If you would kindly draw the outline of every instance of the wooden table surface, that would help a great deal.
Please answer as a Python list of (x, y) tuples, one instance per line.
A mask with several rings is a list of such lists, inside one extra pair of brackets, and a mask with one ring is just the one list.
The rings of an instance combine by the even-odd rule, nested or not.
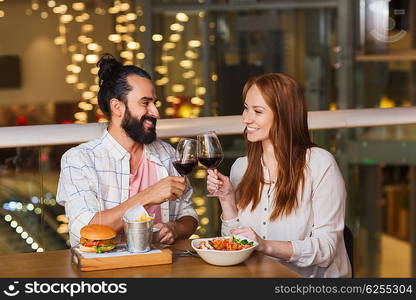
[[(59, 250), (39, 253), (28, 253), (5, 255), (0, 256), (0, 277), (60, 278), (77, 277), (119, 277), (138, 278), (142, 277), (177, 278), (201, 278), (205, 277), (216, 278), (236, 277), (251, 278), (261, 277), (278, 278), (300, 277), (299, 275), (276, 261), (256, 251), (244, 262), (238, 265), (224, 267), (211, 265), (204, 262), (201, 258), (189, 256), (183, 257), (173, 257), (173, 263), (164, 265), (146, 266), (97, 271), (82, 272), (78, 270), (76, 265), (71, 262), (71, 254), (70, 250)], [(190, 240), (182, 240), (170, 247), (175, 254), (180, 249), (191, 249)]]

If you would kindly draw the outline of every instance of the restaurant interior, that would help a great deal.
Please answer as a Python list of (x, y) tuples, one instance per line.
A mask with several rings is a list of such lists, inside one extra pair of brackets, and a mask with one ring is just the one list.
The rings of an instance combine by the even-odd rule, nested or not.
[[(147, 0), (0, 0), (0, 125), (2, 130), (18, 126), (101, 123), (108, 122), (97, 103), (98, 84), (96, 63), (102, 54), (111, 53), (125, 64), (133, 64), (142, 67), (152, 75), (161, 102), (159, 108), (162, 119), (214, 117), (238, 115), (242, 112), (241, 92), (244, 82), (252, 76), (269, 72), (283, 72), (292, 76), (302, 84), (309, 111), (329, 111), (374, 108), (413, 107), (416, 100), (416, 2), (408, 0)], [(336, 157), (346, 183), (348, 195), (346, 221), (354, 236), (354, 277), (414, 277), (416, 273), (416, 231), (415, 227), (416, 179), (416, 124), (310, 130), (313, 141), (329, 151)], [(14, 147), (2, 145), (0, 140), (0, 254), (40, 252), (69, 248), (68, 221), (63, 207), (55, 202), (61, 155), (74, 144)], [(220, 232), (220, 207), (217, 200), (206, 197), (206, 169), (200, 165), (189, 177), (194, 190), (192, 200), (201, 222), (192, 238), (218, 236)], [(241, 134), (220, 135), (225, 157), (219, 168), (226, 175), (236, 158), (245, 155), (245, 141)], [(180, 137), (172, 136), (165, 139), (175, 147)]]

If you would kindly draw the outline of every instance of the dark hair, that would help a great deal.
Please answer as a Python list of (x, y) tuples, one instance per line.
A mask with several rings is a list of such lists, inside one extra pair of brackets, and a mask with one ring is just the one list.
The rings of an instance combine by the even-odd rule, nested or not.
[(97, 67), (99, 67), (98, 78), (99, 76), (99, 84), (100, 88), (98, 94), (98, 103), (102, 112), (111, 120), (110, 101), (113, 97), (121, 101), (125, 102), (126, 96), (133, 88), (128, 84), (127, 77), (130, 75), (134, 74), (147, 79), (151, 80), (151, 76), (144, 70), (134, 65), (122, 65), (122, 63), (118, 61), (110, 54), (105, 53), (97, 63)]

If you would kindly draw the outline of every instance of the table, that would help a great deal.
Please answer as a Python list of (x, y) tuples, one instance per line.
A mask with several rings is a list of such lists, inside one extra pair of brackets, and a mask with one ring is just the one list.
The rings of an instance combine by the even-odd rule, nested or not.
[[(201, 258), (189, 256), (183, 257), (174, 257), (172, 264), (149, 266), (136, 267), (97, 271), (81, 272), (77, 268), (71, 261), (71, 253), (69, 249), (65, 250), (50, 251), (38, 253), (27, 253), (4, 255), (0, 256), (0, 277), (59, 278), (109, 277), (114, 278), (118, 277), (137, 278), (237, 278), (286, 278), (301, 277), (299, 275), (273, 259), (256, 251), (244, 262), (238, 265), (224, 267), (211, 265), (204, 262)], [(173, 253), (177, 253), (180, 249), (191, 249), (190, 240), (182, 240), (171, 246)]]

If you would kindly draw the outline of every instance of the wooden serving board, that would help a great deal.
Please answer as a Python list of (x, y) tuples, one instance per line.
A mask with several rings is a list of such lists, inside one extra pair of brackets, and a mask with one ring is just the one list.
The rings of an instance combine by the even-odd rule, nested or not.
[(128, 253), (125, 251), (120, 251), (98, 254), (84, 253), (80, 251), (78, 247), (71, 248), (72, 260), (78, 267), (82, 271), (92, 271), (112, 269), (131, 267), (167, 264), (172, 263), (172, 251), (169, 249), (152, 249), (158, 251), (152, 251), (149, 253)]

